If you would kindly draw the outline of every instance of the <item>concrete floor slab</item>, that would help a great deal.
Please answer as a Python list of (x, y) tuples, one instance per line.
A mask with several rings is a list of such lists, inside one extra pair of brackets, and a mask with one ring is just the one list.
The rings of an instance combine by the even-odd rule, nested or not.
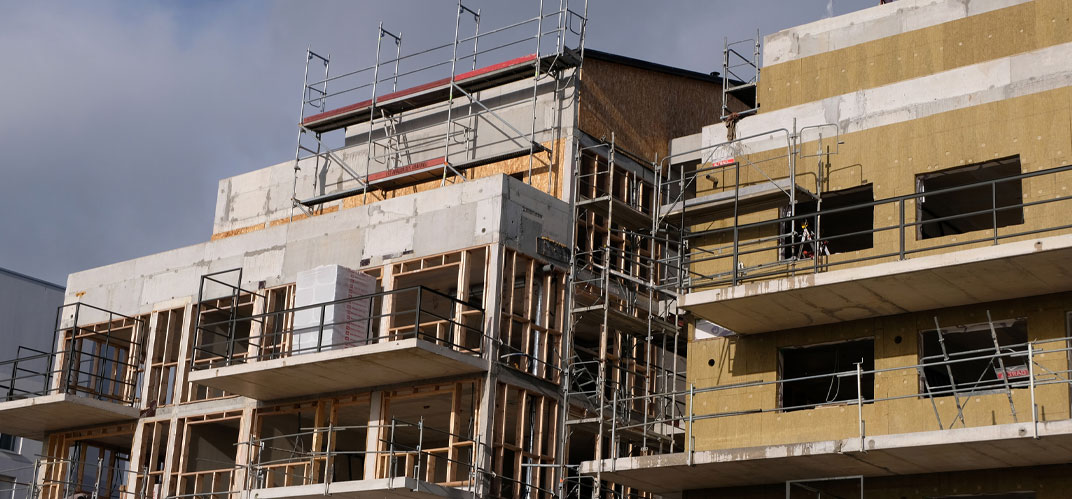
[(139, 417), (139, 409), (113, 402), (93, 399), (82, 396), (62, 393), (9, 401), (0, 403), (0, 432), (36, 440), (42, 440), (45, 434), (53, 431), (135, 420)]
[(871, 477), (960, 471), (964, 470), (1021, 467), (1066, 463), (1072, 461), (1072, 419), (1038, 423), (1039, 439), (1033, 438), (1032, 423), (1023, 423), (868, 437), (863, 442), (858, 438), (771, 446), (704, 451), (696, 452), (690, 465), (685, 453), (583, 462), (580, 469), (582, 474), (595, 475), (602, 465), (602, 479), (660, 494), (700, 489), (780, 483), (790, 480), (858, 475)]
[(415, 338), (331, 350), (191, 372), (189, 380), (195, 383), (260, 400), (274, 400), (329, 393), (479, 372), (486, 370), (486, 361), (477, 356)]
[(700, 317), (742, 334), (759, 333), (934, 309), (1067, 291), (1072, 289), (1072, 235), (1061, 235), (879, 264), (747, 283), (736, 286), (689, 293), (681, 297), (681, 306)]

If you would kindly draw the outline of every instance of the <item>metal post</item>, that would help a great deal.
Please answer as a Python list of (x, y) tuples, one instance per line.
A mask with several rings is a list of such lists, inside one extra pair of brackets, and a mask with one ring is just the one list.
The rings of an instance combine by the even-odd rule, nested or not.
[(997, 359), (1001, 375), (1000, 377), (1003, 382), (1005, 390), (1010, 406), (1011, 413), (1015, 423), (1018, 422), (1017, 416), (1007, 372), (1005, 364), (1001, 354), (1001, 351), (991, 315), (990, 310), (987, 311), (988, 324), (995, 350), (996, 359)]
[[(955, 423), (957, 418), (960, 418), (963, 414), (963, 408), (960, 402), (959, 394), (953, 374), (950, 361), (944, 341), (944, 336), (938, 322), (937, 315), (934, 319), (936, 330), (942, 352), (944, 364), (953, 394), (957, 411), (957, 415), (950, 425), (951, 429)], [(962, 419), (962, 426), (966, 426)]]
[(100, 485), (103, 468), (103, 457), (98, 457), (98, 461), (95, 480), (94, 489), (91, 495), (92, 499), (97, 499), (99, 495)]
[(998, 244), (998, 232), (997, 217), (996, 194), (996, 182), (991, 182), (991, 189), (992, 211), (993, 233), (993, 244), (996, 245)]
[(377, 91), (381, 44), (384, 32), (381, 21), (378, 25), (378, 29), (375, 60), (373, 71), (372, 92), (369, 108), (370, 109), (367, 139), (367, 143), (366, 162), (363, 183), (367, 186), (373, 152), (373, 134), (375, 119)]
[(333, 421), (329, 421), (329, 422), (325, 452), (325, 463), (324, 494), (328, 495), (333, 474), (334, 464), (332, 454), (332, 439), (334, 431), (333, 426)]
[(537, 18), (536, 49), (534, 67), (534, 75), (532, 105), (532, 115), (530, 131), (530, 138), (529, 165), (527, 175), (527, 181), (531, 186), (532, 182), (532, 173), (535, 150), (535, 131), (537, 115), (537, 95), (540, 72), (540, 62), (541, 60), (540, 51), (542, 35), (542, 24), (544, 9), (544, 0), (540, 0), (539, 5), (539, 14)]
[(423, 287), (419, 287), (417, 290), (417, 296), (415, 310), (414, 334), (414, 338), (420, 338), (420, 320), (422, 303)]
[(318, 331), (317, 352), (322, 352), (324, 330), (324, 326), (326, 315), (326, 306), (321, 304), (321, 311)]
[(386, 478), (394, 478), (396, 471), (395, 441), (396, 427), (396, 419), (392, 418), (390, 426), (389, 458), (390, 470), (390, 475)]
[(900, 222), (898, 227), (899, 231), (899, 260), (905, 260), (905, 208), (904, 206), (905, 200), (903, 199), (898, 202), (899, 210), (899, 218)]
[(416, 454), (414, 474), (415, 486), (415, 492), (419, 486), (421, 468), (421, 460), (423, 445), (423, 414), (418, 421), (418, 431), (419, 433)]
[(862, 411), (863, 400), (862, 395), (862, 363), (857, 363), (856, 366), (857, 403), (859, 428), (860, 446), (861, 452), (866, 452), (865, 441), (865, 424)]
[[(735, 180), (734, 201), (733, 214), (734, 212), (733, 231), (733, 257), (731, 273), (732, 273), (732, 278), (731, 282), (733, 286), (737, 286), (739, 277), (738, 273), (739, 261), (739, 201), (740, 179), (740, 169), (741, 165), (738, 161), (735, 166)], [(791, 214), (795, 211), (795, 206), (790, 204)]]
[(693, 466), (694, 440), (694, 432), (693, 428), (694, 422), (694, 405), (695, 385), (690, 382), (689, 393), (689, 397), (688, 406), (689, 410), (688, 417), (688, 431), (686, 443), (687, 447), (686, 462), (687, 466)]
[(461, 0), (458, 0), (456, 14), (456, 26), (453, 44), (453, 49), (451, 61), (451, 73), (449, 81), (446, 124), (443, 159), (444, 165), (441, 182), (441, 186), (445, 185), (447, 170), (451, 169), (449, 157), (449, 147), (451, 138), (453, 102), (454, 97), (457, 55), (458, 40), (460, 27), (460, 18), (464, 8), (461, 3)]
[(1033, 438), (1038, 439), (1038, 426), (1037, 409), (1035, 395), (1034, 364), (1034, 352), (1033, 343), (1029, 342), (1027, 346), (1028, 350), (1029, 385), (1030, 393), (1032, 418)]
[(150, 479), (149, 470), (149, 466), (143, 466), (143, 476), (141, 494), (141, 499), (146, 499), (148, 496), (148, 483)]

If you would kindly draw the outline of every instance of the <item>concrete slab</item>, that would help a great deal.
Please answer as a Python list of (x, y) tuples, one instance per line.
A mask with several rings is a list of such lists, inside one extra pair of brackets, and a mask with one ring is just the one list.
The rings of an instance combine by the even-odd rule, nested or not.
[(447, 487), (406, 477), (350, 481), (327, 484), (318, 484), (251, 490), (250, 494), (253, 499), (302, 498), (330, 496), (347, 499), (398, 498), (425, 498), (440, 497), (455, 498), (472, 497), (471, 493), (459, 488)]
[(742, 334), (752, 334), (875, 317), (1067, 291), (1072, 289), (1072, 235), (1060, 235), (867, 266), (747, 283), (736, 286), (689, 293), (681, 296), (681, 307), (700, 317)]
[(0, 432), (36, 440), (42, 440), (45, 434), (53, 431), (135, 420), (139, 417), (139, 409), (112, 402), (63, 393), (16, 400), (0, 403)]
[(602, 479), (660, 494), (699, 489), (779, 483), (789, 480), (858, 475), (869, 477), (960, 471), (965, 470), (1022, 467), (1066, 463), (1072, 460), (1072, 419), (1038, 423), (1039, 439), (1033, 439), (1032, 423), (1023, 423), (868, 437), (863, 442), (858, 438), (772, 446), (703, 451), (695, 452), (690, 465), (685, 453), (583, 462), (580, 468), (581, 474), (594, 475), (602, 465)]
[(484, 372), (488, 363), (480, 357), (415, 338), (401, 340), (345, 348), (191, 372), (189, 381), (262, 401), (283, 399), (337, 392), (465, 374)]

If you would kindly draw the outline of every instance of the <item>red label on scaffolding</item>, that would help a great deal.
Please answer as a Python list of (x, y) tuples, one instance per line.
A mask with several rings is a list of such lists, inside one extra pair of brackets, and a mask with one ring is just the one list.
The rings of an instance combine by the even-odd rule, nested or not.
[(731, 157), (730, 158), (726, 158), (719, 160), (714, 161), (712, 162), (712, 166), (723, 166), (735, 163), (735, 159)]
[(998, 379), (1002, 379), (1006, 377), (1011, 378), (1015, 378), (1026, 377), (1030, 375), (1028, 367), (1024, 366), (1007, 366), (1004, 373), (997, 369), (994, 370)]

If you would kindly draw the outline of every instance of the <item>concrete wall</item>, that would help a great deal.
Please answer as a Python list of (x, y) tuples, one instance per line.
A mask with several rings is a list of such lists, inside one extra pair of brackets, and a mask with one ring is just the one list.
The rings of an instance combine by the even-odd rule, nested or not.
[(68, 280), (67, 302), (81, 301), (129, 315), (150, 312), (156, 303), (187, 297), (196, 298), (199, 279), (202, 274), (240, 267), (244, 269), (245, 287), (263, 280), (268, 287), (295, 281), (297, 272), (324, 264), (337, 264), (353, 268), (376, 266), (395, 259), (407, 259), (498, 242), (535, 256), (538, 237), (546, 237), (561, 242), (568, 240), (568, 205), (513, 178), (499, 175), (447, 186), (431, 191), (382, 201), (357, 209), (344, 210), (72, 274)]
[[(0, 317), (4, 325), (0, 332), (0, 340), (5, 344), (0, 362), (12, 359), (16, 356), (18, 346), (24, 346), (48, 352), (52, 345), (57, 309), (63, 302), (63, 287), (0, 268)], [(0, 475), (12, 477), (22, 484), (28, 483), (33, 474), (32, 466), (37, 455), (41, 453), (41, 442), (16, 437), (16, 452), (0, 451)], [(8, 497), (4, 491), (9, 486), (0, 482), (0, 497)], [(0, 372), (0, 376), (10, 376), (9, 372)], [(22, 494), (24, 489), (20, 488), (18, 494)]]

